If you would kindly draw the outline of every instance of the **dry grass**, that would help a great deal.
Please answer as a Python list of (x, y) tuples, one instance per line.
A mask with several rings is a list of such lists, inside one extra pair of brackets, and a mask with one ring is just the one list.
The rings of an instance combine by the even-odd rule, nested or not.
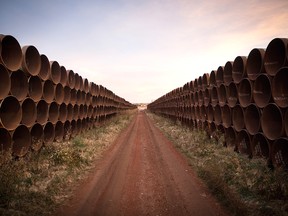
[(268, 168), (265, 159), (259, 158), (249, 159), (246, 155), (242, 155), (234, 152), (232, 148), (223, 147), (224, 140), (223, 136), (217, 141), (208, 137), (205, 132), (191, 129), (176, 122), (176, 123), (166, 118), (149, 113), (148, 115), (155, 123), (174, 144), (176, 148), (188, 158), (192, 167), (193, 167), (201, 179), (205, 182), (212, 192), (219, 200), (225, 206), (229, 209), (232, 215), (288, 215), (288, 174), (282, 170), (275, 170), (273, 171)]
[(105, 150), (107, 150), (119, 133), (128, 125), (135, 113), (134, 111), (127, 111), (114, 117), (103, 124), (97, 127), (79, 135), (70, 140), (52, 144), (44, 147), (38, 152), (29, 152), (27, 156), (16, 160), (11, 158), (10, 153), (0, 155), (0, 215), (51, 215), (59, 205), (65, 201), (73, 192), (73, 188), (81, 178), (85, 177), (85, 173), (89, 172), (93, 165), (93, 162), (101, 156)]

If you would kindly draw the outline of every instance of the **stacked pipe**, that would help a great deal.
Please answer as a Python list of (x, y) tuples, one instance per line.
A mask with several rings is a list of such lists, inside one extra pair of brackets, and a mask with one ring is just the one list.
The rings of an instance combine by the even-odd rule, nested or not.
[(219, 66), (217, 70), (212, 70), (210, 74), (205, 74), (164, 95), (148, 105), (148, 109), (156, 113), (164, 115), (172, 119), (180, 121), (192, 127), (206, 130), (210, 136), (216, 136), (216, 130), (224, 133), (225, 141), (226, 145), (231, 146), (237, 151), (241, 153), (247, 154), (251, 157), (261, 156), (267, 159), (270, 165), (279, 166), (288, 168), (288, 69), (288, 38), (276, 38), (271, 40), (266, 49), (259, 48), (255, 48), (251, 50), (248, 56), (238, 56), (232, 61), (227, 61), (224, 66)]
[(67, 70), (56, 61), (49, 61), (46, 55), (40, 54), (34, 45), (26, 46), (21, 47), (16, 39), (10, 35), (0, 35), (0, 148), (2, 152), (11, 149), (14, 156), (19, 157), (23, 157), (30, 149), (37, 151), (41, 148), (43, 144), (48, 144), (54, 141), (61, 141), (77, 134), (96, 125), (107, 118), (111, 117), (123, 110), (136, 108), (135, 106), (101, 85), (98, 85), (83, 78), (72, 70)]

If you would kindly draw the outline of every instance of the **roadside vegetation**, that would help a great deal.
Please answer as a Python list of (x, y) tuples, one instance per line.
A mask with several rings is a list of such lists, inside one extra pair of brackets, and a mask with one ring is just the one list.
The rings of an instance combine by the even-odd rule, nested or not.
[(72, 195), (73, 189), (77, 184), (95, 165), (95, 161), (100, 158), (104, 151), (108, 149), (118, 135), (129, 123), (135, 114), (135, 110), (124, 112), (106, 121), (95, 128), (86, 131), (68, 141), (56, 142), (44, 147), (38, 152), (30, 152), (25, 157), (16, 159), (11, 157), (11, 152), (1, 153), (0, 158), (0, 215), (14, 215), (21, 216), (27, 215), (31, 216), (35, 215), (52, 215), (56, 208)]
[(248, 215), (252, 216), (269, 215), (288, 215), (288, 175), (287, 171), (278, 169), (272, 170), (267, 167), (266, 161), (262, 158), (257, 158), (249, 159), (246, 155), (242, 155), (234, 152), (232, 148), (223, 147), (224, 137), (220, 137), (217, 141), (208, 137), (204, 131), (193, 129), (171, 120), (148, 112), (148, 115), (170, 140), (180, 152), (186, 156), (190, 164), (210, 190), (217, 198), (231, 213), (231, 215)]

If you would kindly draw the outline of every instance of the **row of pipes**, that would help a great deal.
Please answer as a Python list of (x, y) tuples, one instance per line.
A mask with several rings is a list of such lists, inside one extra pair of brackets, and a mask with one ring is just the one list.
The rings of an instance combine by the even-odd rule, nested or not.
[(258, 156), (266, 158), (270, 165), (288, 167), (288, 38), (275, 38), (268, 43), (267, 49), (255, 48), (251, 50), (248, 56), (238, 56), (232, 61), (227, 61), (224, 66), (219, 66), (217, 70), (212, 70), (209, 75), (209, 72), (164, 95), (148, 105), (148, 109), (153, 112), (161, 114), (173, 119), (178, 120), (192, 127), (207, 131), (210, 136), (214, 136), (219, 131), (224, 134), (226, 146), (233, 146), (235, 151), (249, 155), (249, 157)]
[(70, 138), (86, 129), (90, 129), (98, 124), (102, 121), (124, 110), (136, 108), (136, 107), (124, 99), (116, 95), (111, 91), (101, 85), (98, 85), (83, 78), (72, 70), (67, 70), (56, 61), (49, 61), (46, 55), (39, 53), (36, 47), (31, 45), (21, 47), (17, 40), (12, 35), (0, 35), (0, 151), (7, 151), (12, 149), (12, 154), (17, 157), (23, 157), (30, 149), (37, 151), (45, 144)]

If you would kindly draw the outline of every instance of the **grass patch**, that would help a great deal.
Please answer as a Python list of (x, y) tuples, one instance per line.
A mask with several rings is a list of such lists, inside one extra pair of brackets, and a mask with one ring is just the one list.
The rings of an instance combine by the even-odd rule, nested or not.
[(217, 141), (208, 137), (204, 131), (194, 130), (171, 120), (148, 112), (148, 115), (169, 139), (174, 143), (175, 147), (189, 159), (190, 164), (197, 173), (200, 178), (204, 181), (211, 191), (226, 208), (230, 211), (232, 215), (254, 215), (258, 216), (263, 215), (288, 215), (288, 173), (280, 169), (272, 171), (268, 168), (265, 160), (261, 158), (248, 159), (247, 155), (242, 155), (234, 152), (232, 148), (223, 147), (224, 141), (223, 136)]
[(110, 119), (93, 129), (86, 131), (68, 141), (56, 142), (44, 147), (38, 152), (30, 152), (23, 158), (13, 159), (10, 152), (0, 154), (0, 215), (27, 215), (31, 216), (35, 215), (53, 215), (54, 211), (73, 193), (73, 189), (77, 184), (80, 179), (84, 178), (89, 171), (93, 166), (96, 159), (100, 158), (104, 151), (108, 149), (121, 131), (127, 126), (134, 116), (135, 111), (126, 111)]

